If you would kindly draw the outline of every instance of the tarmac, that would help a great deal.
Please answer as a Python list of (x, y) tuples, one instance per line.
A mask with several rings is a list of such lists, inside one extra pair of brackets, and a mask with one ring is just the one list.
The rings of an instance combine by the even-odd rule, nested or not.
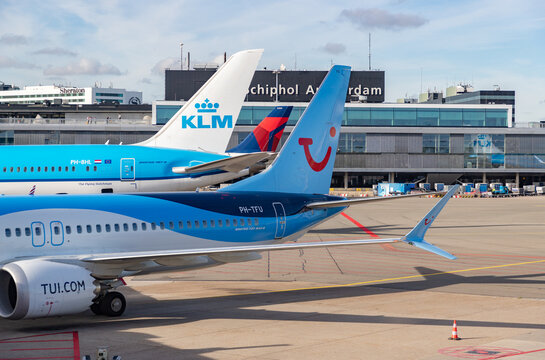
[[(120, 290), (126, 295), (128, 304), (125, 314), (118, 318), (95, 316), (90, 312), (71, 316), (20, 321), (0, 320), (0, 359), (78, 359), (87, 354), (96, 359), (97, 347), (107, 347), (110, 355), (120, 355), (123, 360), (152, 359), (446, 359), (545, 359), (545, 196), (513, 198), (452, 198), (428, 232), (426, 240), (458, 256), (458, 260), (451, 261), (404, 244), (284, 251), (264, 253), (261, 260), (186, 272), (171, 272), (126, 278), (128, 285)], [(410, 198), (357, 205), (309, 232), (301, 241), (320, 241), (401, 236), (408, 232), (438, 199)], [(450, 341), (453, 320), (457, 321), (459, 341)]]

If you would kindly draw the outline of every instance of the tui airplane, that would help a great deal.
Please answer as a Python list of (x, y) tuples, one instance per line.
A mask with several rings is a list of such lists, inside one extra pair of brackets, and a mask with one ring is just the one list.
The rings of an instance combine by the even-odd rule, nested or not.
[(403, 242), (451, 259), (456, 257), (423, 240), (424, 235), (457, 187), (453, 187), (409, 233), (400, 238), (299, 243), (295, 242), (313, 227), (339, 213), (353, 203), (371, 201), (367, 198), (352, 200), (327, 195), (331, 179), (350, 73), (350, 66), (333, 66), (272, 165), (262, 172), (216, 192), (29, 196), (0, 196), (0, 316), (12, 319), (43, 317), (78, 313), (90, 308), (94, 313), (112, 316), (120, 316), (126, 308), (125, 297), (115, 289), (123, 284), (122, 277), (170, 269), (185, 270), (258, 259), (264, 251)]

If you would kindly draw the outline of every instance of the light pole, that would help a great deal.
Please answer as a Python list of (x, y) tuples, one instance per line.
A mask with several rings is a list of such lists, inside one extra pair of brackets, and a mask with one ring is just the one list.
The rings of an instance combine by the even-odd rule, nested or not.
[(275, 74), (276, 81), (276, 85), (275, 90), (276, 88), (275, 97), (275, 102), (278, 102), (278, 75), (282, 72), (279, 70), (275, 70), (271, 72), (274, 74)]

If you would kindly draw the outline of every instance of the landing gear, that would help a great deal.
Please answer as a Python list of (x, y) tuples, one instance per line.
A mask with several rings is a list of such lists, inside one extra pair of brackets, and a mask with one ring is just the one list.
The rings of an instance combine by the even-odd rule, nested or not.
[(97, 303), (93, 303), (90, 307), (91, 311), (97, 315), (104, 315), (112, 317), (116, 317), (122, 315), (126, 307), (126, 301), (124, 296), (120, 293), (115, 291), (106, 293), (103, 297), (101, 297)]

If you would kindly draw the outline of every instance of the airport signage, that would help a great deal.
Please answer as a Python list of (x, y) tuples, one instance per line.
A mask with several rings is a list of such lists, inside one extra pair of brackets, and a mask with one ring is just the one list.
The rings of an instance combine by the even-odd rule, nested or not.
[[(272, 102), (276, 101), (287, 102), (310, 102), (328, 71), (281, 71), (259, 70), (255, 72), (247, 94), (246, 101)], [(215, 72), (208, 70), (167, 70), (165, 74), (165, 100), (175, 101), (182, 100), (188, 100)], [(384, 71), (352, 71), (348, 89), (346, 101), (359, 100), (371, 103), (379, 103), (384, 102), (385, 94), (384, 85), (385, 81)]]
[(60, 94), (80, 95), (84, 95), (85, 93), (85, 89), (83, 88), (67, 88), (61, 87), (60, 90)]

